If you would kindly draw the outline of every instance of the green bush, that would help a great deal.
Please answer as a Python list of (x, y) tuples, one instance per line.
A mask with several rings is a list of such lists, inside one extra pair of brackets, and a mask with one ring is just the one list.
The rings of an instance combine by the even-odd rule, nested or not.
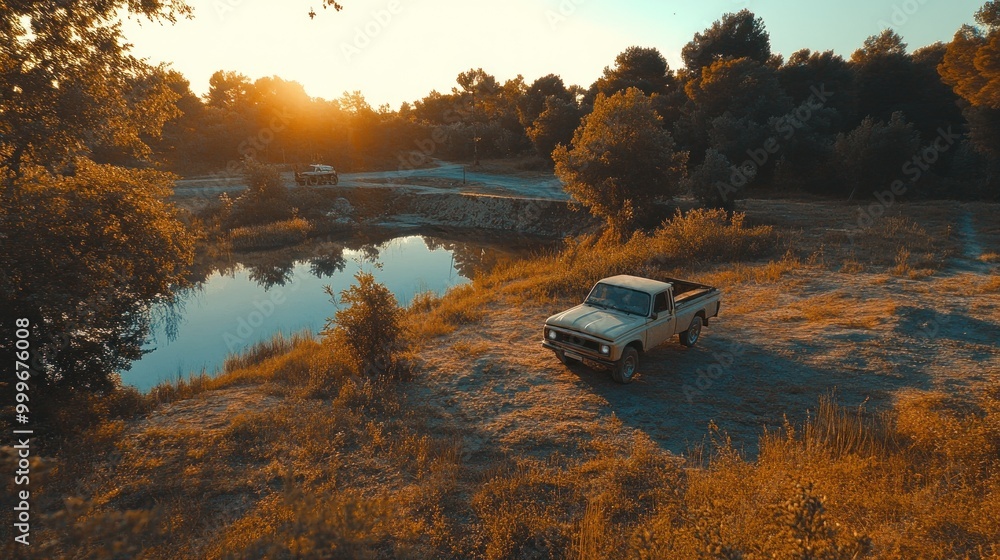
[(288, 191), (279, 173), (275, 167), (248, 159), (245, 163), (244, 179), (247, 184), (247, 189), (231, 202), (227, 194), (221, 197), (223, 208), (223, 224), (227, 228), (256, 225), (293, 218), (294, 211), (289, 201)]
[(404, 310), (400, 308), (395, 297), (389, 289), (376, 281), (373, 274), (360, 270), (355, 276), (356, 283), (339, 294), (339, 301), (329, 285), (325, 289), (332, 301), (347, 306), (338, 309), (334, 317), (327, 320), (324, 333), (330, 342), (349, 351), (356, 373), (364, 376), (398, 373), (398, 357), (401, 346), (402, 322)]

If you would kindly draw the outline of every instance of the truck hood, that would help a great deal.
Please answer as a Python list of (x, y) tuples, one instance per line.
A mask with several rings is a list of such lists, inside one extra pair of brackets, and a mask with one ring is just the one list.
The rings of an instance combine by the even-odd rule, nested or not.
[(628, 332), (645, 324), (648, 318), (616, 311), (606, 310), (586, 305), (580, 305), (547, 319), (546, 325), (572, 330), (610, 341), (614, 341)]

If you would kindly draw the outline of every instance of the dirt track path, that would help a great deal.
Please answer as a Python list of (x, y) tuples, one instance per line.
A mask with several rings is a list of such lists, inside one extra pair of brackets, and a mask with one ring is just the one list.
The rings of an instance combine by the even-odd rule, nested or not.
[(963, 252), (953, 264), (953, 268), (957, 270), (980, 273), (989, 273), (990, 267), (979, 258), (985, 253), (974, 224), (973, 213), (966, 208), (962, 213), (957, 224), (957, 231), (963, 242)]

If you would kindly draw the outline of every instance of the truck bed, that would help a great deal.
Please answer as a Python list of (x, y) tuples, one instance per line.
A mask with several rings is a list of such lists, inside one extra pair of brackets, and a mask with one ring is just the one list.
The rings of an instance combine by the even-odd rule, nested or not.
[(663, 280), (673, 285), (674, 300), (676, 305), (684, 304), (690, 301), (693, 301), (712, 292), (717, 290), (717, 288), (697, 283), (672, 278)]

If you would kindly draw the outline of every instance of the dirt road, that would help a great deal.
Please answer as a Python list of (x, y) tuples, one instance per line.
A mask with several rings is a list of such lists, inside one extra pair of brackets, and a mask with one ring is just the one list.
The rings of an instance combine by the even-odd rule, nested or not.
[[(551, 174), (534, 173), (521, 176), (503, 175), (473, 171), (466, 165), (435, 160), (436, 167), (421, 169), (410, 169), (340, 174), (338, 186), (321, 186), (316, 188), (372, 187), (390, 188), (407, 193), (438, 193), (447, 192), (498, 195), (563, 201), (570, 199), (563, 190), (561, 182)], [(247, 187), (240, 178), (218, 176), (186, 179), (176, 181), (175, 196), (188, 198), (197, 197), (214, 198), (223, 192), (238, 193)], [(293, 173), (283, 173), (283, 177), (287, 186), (295, 186)]]

